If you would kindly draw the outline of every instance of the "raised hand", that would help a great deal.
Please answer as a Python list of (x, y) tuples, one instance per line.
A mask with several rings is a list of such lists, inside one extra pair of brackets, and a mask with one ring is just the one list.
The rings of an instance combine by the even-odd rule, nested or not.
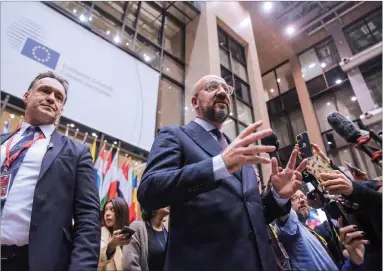
[(351, 181), (344, 175), (338, 171), (335, 171), (338, 173), (321, 173), (320, 175), (321, 181), (320, 185), (331, 194), (341, 194), (347, 196), (351, 195), (353, 192), (353, 185)]
[(281, 171), (278, 168), (278, 163), (276, 159), (272, 157), (272, 174), (270, 180), (275, 191), (281, 198), (289, 199), (301, 186), (302, 184), (302, 177), (301, 173), (306, 167), (307, 163), (306, 159), (301, 162), (299, 166), (295, 169), (296, 158), (298, 154), (298, 150), (294, 149), (291, 155), (288, 163), (286, 168)]
[(272, 161), (270, 159), (259, 156), (257, 154), (275, 151), (275, 146), (251, 145), (257, 141), (267, 136), (272, 134), (272, 129), (263, 130), (253, 133), (258, 128), (263, 124), (262, 120), (250, 125), (243, 131), (239, 135), (222, 153), (221, 155), (228, 171), (231, 173), (238, 171), (243, 165), (248, 164), (253, 164), (257, 163), (266, 164), (270, 163)]

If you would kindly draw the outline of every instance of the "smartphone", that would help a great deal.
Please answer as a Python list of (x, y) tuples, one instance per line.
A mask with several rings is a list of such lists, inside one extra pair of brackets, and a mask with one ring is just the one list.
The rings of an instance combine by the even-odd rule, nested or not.
[(303, 159), (306, 158), (312, 157), (314, 154), (312, 150), (311, 144), (309, 138), (308, 134), (306, 131), (296, 136), (297, 141), (300, 153)]
[(135, 231), (131, 229), (127, 226), (123, 226), (125, 227), (121, 229), (121, 234), (127, 235), (125, 236), (129, 238), (135, 233)]
[(345, 161), (344, 161), (348, 168), (351, 173), (351, 174), (355, 174), (357, 176), (361, 176), (365, 175), (365, 173), (359, 169), (353, 166), (349, 163)]

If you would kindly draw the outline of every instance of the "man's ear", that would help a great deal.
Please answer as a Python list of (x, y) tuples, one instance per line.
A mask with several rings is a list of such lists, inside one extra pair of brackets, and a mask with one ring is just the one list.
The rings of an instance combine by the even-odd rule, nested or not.
[(23, 96), (23, 101), (25, 105), (27, 104), (30, 92), (28, 91), (26, 91)]
[(197, 97), (193, 96), (191, 100), (192, 105), (195, 110), (198, 106), (198, 101)]

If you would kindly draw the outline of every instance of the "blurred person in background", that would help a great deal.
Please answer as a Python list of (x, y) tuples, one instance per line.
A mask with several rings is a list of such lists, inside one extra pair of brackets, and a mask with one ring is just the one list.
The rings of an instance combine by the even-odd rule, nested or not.
[(162, 271), (164, 268), (165, 258), (166, 254), (167, 240), (168, 233), (163, 223), (164, 218), (169, 214), (169, 207), (165, 207), (154, 211), (146, 211), (141, 208), (143, 221), (134, 221), (129, 227), (137, 232), (132, 236), (132, 240), (129, 245), (125, 247), (123, 253), (124, 253), (123, 270), (126, 271)]
[(123, 256), (122, 251), (122, 247), (130, 243), (131, 239), (124, 234), (121, 234), (121, 230), (126, 226), (129, 226), (129, 209), (127, 204), (123, 198), (118, 197), (112, 199), (107, 202), (102, 212), (101, 243), (100, 257), (99, 261), (98, 270), (109, 271), (122, 270), (122, 262)]
[[(318, 234), (305, 225), (306, 221), (309, 216), (309, 208), (306, 196), (302, 191), (298, 190), (291, 198), (292, 208), (289, 214), (279, 218), (276, 221), (276, 232), (280, 240), (284, 246), (289, 256), (293, 270), (340, 270), (344, 271), (349, 270), (363, 270), (364, 245), (368, 244), (368, 240), (357, 240), (365, 235), (363, 232), (358, 230), (356, 226), (352, 225), (346, 229), (340, 230), (345, 233), (341, 238), (349, 255), (344, 265), (340, 267), (336, 265), (323, 237)], [(345, 236), (349, 234), (347, 238)]]
[[(40, 74), (31, 82), (23, 97), (25, 108), (25, 120), (17, 130), (11, 133), (1, 135), (1, 153), (0, 157), (1, 171), (1, 270), (38, 271), (96, 270), (99, 258), (100, 242), (100, 205), (91, 155), (88, 147), (57, 132), (55, 128), (55, 122), (60, 116), (68, 99), (69, 83), (51, 70)], [(72, 218), (75, 223), (72, 227)]]

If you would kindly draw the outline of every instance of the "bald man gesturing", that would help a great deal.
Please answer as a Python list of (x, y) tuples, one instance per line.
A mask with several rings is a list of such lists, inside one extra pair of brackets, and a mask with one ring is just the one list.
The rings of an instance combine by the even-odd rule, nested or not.
[[(194, 94), (191, 101), (196, 113), (196, 119), (185, 126), (164, 127), (158, 134), (153, 144), (138, 192), (138, 199), (143, 209), (154, 210), (170, 205), (169, 232), (165, 265), (165, 270), (174, 271), (237, 271), (277, 270), (269, 243), (266, 225), (276, 218), (289, 213), (291, 205), (288, 199), (292, 196), (301, 184), (301, 174), (292, 167), (279, 172), (276, 160), (270, 160), (258, 154), (273, 151), (274, 147), (270, 146), (252, 145), (258, 140), (272, 133), (271, 129), (258, 131), (262, 124), (261, 120), (249, 126), (232, 142), (221, 131), (223, 123), (229, 116), (233, 88), (227, 84), (223, 78), (213, 75), (208, 75), (199, 80), (193, 88)], [(256, 176), (251, 164), (273, 164), (273, 174), (271, 178), (274, 187), (261, 199), (258, 189)], [(296, 158), (297, 152), (293, 151), (292, 158)]]

